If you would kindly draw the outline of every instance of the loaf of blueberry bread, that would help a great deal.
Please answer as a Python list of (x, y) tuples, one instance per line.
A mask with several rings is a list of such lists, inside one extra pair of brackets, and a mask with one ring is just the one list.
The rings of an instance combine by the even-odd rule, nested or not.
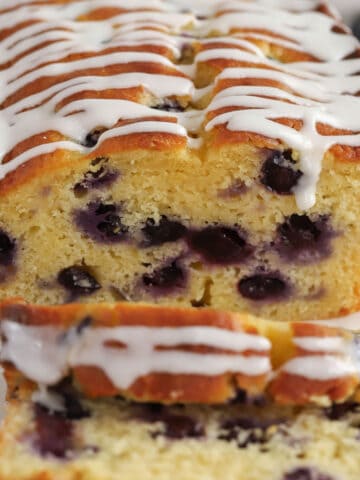
[(35, 386), (8, 367), (8, 411), (0, 437), (0, 480), (113, 480), (119, 478), (127, 480), (197, 480), (201, 479), (216, 480), (220, 478), (230, 480), (358, 480), (360, 474), (359, 431), (360, 410), (358, 405), (350, 402), (325, 408), (303, 407), (276, 407), (260, 396), (250, 398), (242, 394), (226, 406), (218, 407), (187, 405), (164, 406), (157, 403), (135, 404), (119, 398), (108, 400), (89, 400), (79, 395), (68, 382), (63, 381), (54, 388), (50, 404), (39, 403)]
[(0, 7), (1, 96), (0, 267), (1, 297), (21, 296), (29, 302), (47, 304), (124, 300), (248, 311), (276, 320), (311, 320), (342, 315), (358, 310), (360, 282), (359, 164), (360, 46), (325, 0), (190, 1), (186, 0), (2, 0)]

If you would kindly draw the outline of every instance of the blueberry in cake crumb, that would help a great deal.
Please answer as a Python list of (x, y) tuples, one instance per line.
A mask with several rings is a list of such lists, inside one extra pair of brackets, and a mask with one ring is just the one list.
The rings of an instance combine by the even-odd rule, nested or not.
[(218, 439), (229, 442), (235, 441), (239, 448), (245, 448), (250, 444), (264, 444), (270, 437), (269, 428), (284, 423), (283, 420), (277, 419), (260, 419), (245, 417), (241, 417), (239, 418), (232, 418), (225, 421), (220, 425), (220, 429), (221, 433), (219, 434)]
[(148, 289), (160, 293), (179, 288), (184, 288), (186, 281), (186, 274), (183, 268), (179, 264), (178, 259), (166, 265), (159, 268), (155, 270), (149, 274), (144, 274), (142, 278), (143, 285)]
[(248, 393), (244, 390), (240, 388), (238, 388), (235, 395), (229, 402), (230, 404), (237, 405), (252, 405), (260, 407), (265, 407), (268, 403), (268, 399), (264, 394), (252, 395)]
[(284, 220), (286, 221), (277, 228), (277, 233), (278, 237), (276, 243), (276, 248), (279, 254), (288, 261), (299, 261), (303, 263), (316, 261), (327, 257), (331, 252), (331, 240), (334, 234), (329, 225), (329, 218), (326, 216), (321, 216), (314, 221), (306, 215), (294, 214)]
[(75, 195), (80, 196), (85, 195), (89, 190), (94, 189), (100, 189), (109, 186), (116, 181), (119, 176), (119, 172), (109, 168), (108, 164), (108, 159), (105, 157), (99, 157), (91, 162), (90, 169), (85, 173), (83, 178), (81, 181), (74, 185), (74, 189)]
[(185, 111), (185, 108), (175, 99), (168, 98), (164, 98), (161, 103), (158, 104), (152, 107), (153, 109), (165, 111), (170, 112), (181, 112)]
[(199, 422), (188, 416), (182, 415), (168, 415), (164, 420), (165, 430), (158, 433), (171, 439), (195, 438), (199, 438), (204, 436), (205, 434), (203, 426)]
[(253, 247), (247, 243), (243, 235), (239, 233), (237, 229), (224, 226), (210, 226), (200, 230), (194, 231), (189, 235), (188, 240), (189, 247), (194, 251), (202, 256), (204, 260), (210, 263), (226, 265), (231, 264), (236, 264), (244, 261), (253, 253)]
[(97, 143), (101, 134), (105, 132), (107, 128), (103, 127), (99, 127), (94, 129), (86, 135), (84, 143), (84, 146), (90, 148), (94, 147)]
[(272, 151), (268, 158), (265, 161), (261, 170), (261, 183), (269, 190), (279, 194), (288, 195), (292, 193), (292, 189), (297, 185), (298, 181), (302, 175), (301, 171), (295, 169), (295, 163), (293, 159), (291, 150), (285, 150), (284, 152), (278, 151)]
[(51, 390), (61, 396), (63, 400), (65, 409), (64, 412), (61, 412), (66, 419), (71, 420), (80, 420), (84, 418), (88, 418), (90, 416), (90, 412), (81, 404), (79, 397), (79, 393), (74, 387), (70, 378), (65, 378), (59, 383), (51, 388)]
[(97, 280), (91, 275), (85, 267), (81, 266), (71, 266), (60, 271), (57, 278), (58, 282), (70, 293), (72, 297), (76, 297), (80, 295), (89, 295), (102, 287)]
[(203, 424), (191, 416), (174, 413), (168, 408), (159, 404), (147, 404), (143, 406), (142, 405), (140, 413), (138, 416), (139, 419), (150, 423), (162, 423), (162, 428), (153, 432), (152, 437), (164, 436), (170, 439), (177, 440), (188, 438), (200, 438), (205, 436), (205, 430)]
[(187, 229), (183, 224), (177, 221), (168, 219), (166, 216), (162, 216), (158, 224), (156, 224), (155, 220), (151, 218), (147, 218), (145, 226), (141, 230), (144, 237), (144, 240), (142, 244), (144, 247), (157, 246), (170, 242), (174, 242), (182, 238), (186, 235)]
[(120, 206), (113, 204), (107, 204), (100, 201), (95, 201), (89, 203), (85, 209), (76, 211), (75, 216), (76, 222), (80, 229), (82, 230), (94, 240), (99, 242), (112, 243), (120, 242), (125, 240), (128, 230), (127, 226), (123, 225), (122, 220), (119, 214)]
[(289, 287), (284, 279), (276, 272), (270, 273), (260, 273), (245, 277), (238, 282), (238, 289), (241, 295), (246, 298), (254, 301), (273, 300), (279, 299), (285, 297), (289, 290)]
[(42, 406), (37, 404), (34, 406), (35, 422), (36, 436), (34, 440), (34, 447), (38, 450), (41, 455), (46, 456), (50, 455), (61, 459), (65, 459), (73, 448), (73, 426), (71, 421), (67, 419), (60, 413), (52, 413)]
[(324, 411), (326, 417), (330, 420), (331, 420), (335, 421), (340, 420), (346, 416), (351, 413), (358, 412), (360, 412), (360, 406), (358, 403), (352, 402), (347, 402), (343, 403), (335, 404), (330, 407), (325, 408)]
[(299, 467), (299, 468), (287, 473), (284, 475), (282, 480), (334, 480), (333, 477), (310, 468), (303, 467)]
[(12, 264), (13, 262), (16, 246), (15, 241), (12, 239), (10, 237), (4, 230), (0, 229), (0, 265), (7, 266)]

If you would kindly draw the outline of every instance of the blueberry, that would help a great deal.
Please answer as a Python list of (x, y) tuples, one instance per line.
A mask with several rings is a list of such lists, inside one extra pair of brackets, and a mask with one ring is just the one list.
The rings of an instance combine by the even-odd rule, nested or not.
[(205, 261), (210, 263), (227, 265), (228, 264), (236, 264), (244, 261), (253, 253), (253, 247), (248, 244), (242, 235), (235, 229), (222, 226), (210, 226), (201, 230), (192, 232), (189, 236), (188, 241), (190, 248), (201, 255)]
[(85, 267), (79, 266), (73, 266), (64, 269), (59, 272), (57, 279), (60, 284), (74, 296), (83, 295), (89, 295), (93, 293), (97, 290), (101, 288), (101, 286), (95, 278), (89, 273)]
[(71, 420), (80, 420), (89, 417), (90, 415), (89, 411), (83, 407), (79, 399), (79, 392), (77, 392), (72, 383), (70, 378), (66, 378), (55, 386), (52, 387), (51, 390), (58, 394), (63, 398), (65, 410), (64, 412), (61, 412), (66, 419)]
[(170, 439), (177, 440), (185, 438), (197, 438), (205, 436), (205, 431), (203, 425), (197, 420), (189, 416), (172, 413), (169, 408), (160, 404), (152, 403), (154, 404), (148, 404), (141, 406), (141, 411), (139, 417), (142, 420), (151, 423), (161, 422), (164, 426), (160, 430), (153, 432), (153, 437), (161, 436), (165, 436)]
[(136, 405), (136, 407), (140, 408), (140, 412), (137, 416), (142, 420), (151, 423), (159, 421), (166, 410), (166, 407), (162, 404), (153, 402), (149, 402), (140, 405)]
[(184, 271), (178, 264), (177, 259), (169, 264), (155, 270), (150, 274), (144, 274), (142, 278), (143, 283), (147, 288), (157, 291), (166, 290), (170, 289), (181, 288), (185, 286), (186, 276)]
[(179, 222), (178, 221), (170, 220), (165, 216), (162, 216), (158, 224), (156, 224), (154, 220), (150, 218), (148, 218), (144, 227), (142, 228), (142, 232), (145, 238), (143, 245), (144, 247), (157, 246), (166, 243), (170, 242), (174, 242), (180, 239), (185, 236), (187, 231), (186, 227)]
[(316, 220), (312, 220), (306, 215), (294, 214), (284, 220), (286, 221), (277, 228), (277, 239), (275, 244), (279, 254), (289, 261), (300, 261), (306, 263), (319, 260), (330, 255), (331, 251), (330, 244), (331, 240), (334, 235), (328, 223), (328, 217), (322, 216)]
[(360, 409), (360, 405), (356, 403), (352, 402), (345, 402), (347, 403), (335, 404), (330, 407), (324, 409), (324, 412), (327, 418), (330, 420), (336, 421), (341, 419), (350, 413), (358, 412)]
[(36, 436), (34, 441), (34, 445), (41, 455), (46, 456), (50, 455), (58, 458), (65, 459), (73, 448), (73, 429), (72, 422), (64, 417), (61, 413), (53, 413), (41, 406), (36, 404), (34, 409), (35, 411), (35, 422)]
[(165, 429), (161, 434), (171, 439), (196, 438), (203, 437), (205, 433), (202, 424), (192, 418), (188, 416), (182, 415), (167, 415), (163, 421)]
[(10, 237), (4, 230), (0, 230), (0, 265), (7, 266), (12, 264), (14, 257), (16, 246), (15, 241), (12, 239)]
[(94, 129), (86, 135), (84, 143), (84, 146), (91, 148), (95, 146), (98, 142), (99, 138), (103, 132), (107, 129), (103, 127), (99, 127)]
[(257, 301), (278, 299), (284, 296), (289, 288), (286, 283), (277, 273), (262, 273), (245, 277), (239, 281), (238, 288), (241, 295), (246, 298)]
[(185, 108), (181, 106), (179, 102), (177, 100), (168, 98), (164, 98), (162, 102), (152, 107), (153, 109), (165, 111), (170, 112), (182, 112), (186, 109)]
[(266, 442), (270, 436), (268, 431), (271, 426), (282, 424), (284, 421), (280, 419), (263, 419), (247, 417), (241, 417), (239, 418), (232, 418), (225, 421), (220, 425), (221, 432), (218, 437), (221, 440), (230, 442), (232, 441), (236, 441), (238, 448), (245, 448), (250, 444), (262, 444)]
[(81, 196), (86, 194), (89, 190), (94, 189), (100, 189), (109, 186), (116, 181), (119, 176), (119, 172), (112, 169), (107, 165), (108, 161), (107, 157), (99, 157), (91, 162), (92, 169), (86, 172), (82, 180), (74, 185), (74, 191), (77, 196)]
[(297, 185), (298, 181), (302, 175), (302, 171), (294, 169), (295, 162), (292, 158), (292, 154), (291, 150), (285, 150), (284, 152), (278, 151), (273, 151), (263, 164), (261, 172), (261, 183), (269, 190), (279, 194), (288, 195), (292, 193), (292, 189)]
[(300, 467), (288, 473), (287, 473), (283, 476), (283, 480), (333, 480), (333, 477), (330, 476), (326, 474), (324, 474), (313, 469), (305, 467)]
[(125, 241), (128, 228), (122, 222), (122, 220), (119, 214), (119, 206), (114, 204), (106, 204), (99, 201), (94, 201), (87, 205), (86, 209), (76, 211), (75, 216), (76, 222), (81, 229), (94, 240), (104, 243), (115, 243)]

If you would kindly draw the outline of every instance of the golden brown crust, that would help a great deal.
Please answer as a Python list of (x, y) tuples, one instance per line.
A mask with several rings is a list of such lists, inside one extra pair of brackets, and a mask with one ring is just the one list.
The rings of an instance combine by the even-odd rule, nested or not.
[[(78, 325), (86, 318), (91, 320), (91, 327), (141, 326), (152, 327), (161, 327), (208, 326), (260, 335), (271, 341), (272, 349), (273, 365), (275, 375), (269, 385), (269, 374), (259, 376), (231, 373), (215, 376), (155, 373), (140, 377), (127, 389), (118, 389), (101, 369), (95, 366), (75, 366), (72, 371), (76, 383), (85, 395), (94, 398), (122, 395), (133, 400), (144, 402), (179, 403), (201, 403), (216, 404), (228, 402), (240, 388), (252, 395), (269, 392), (276, 402), (284, 404), (305, 404), (320, 401), (335, 402), (344, 401), (352, 396), (359, 383), (356, 375), (349, 375), (324, 381), (311, 379), (288, 373), (282, 368), (293, 358), (306, 356), (309, 352), (293, 347), (294, 337), (347, 337), (341, 330), (321, 325), (298, 323), (284, 325), (243, 314), (238, 314), (207, 309), (197, 309), (123, 303), (111, 304), (71, 304), (60, 306), (38, 306), (28, 304), (19, 299), (11, 299), (0, 304), (0, 320), (10, 320), (26, 325), (46, 326), (51, 325), (68, 329)], [(202, 345), (188, 348), (201, 354), (225, 352)], [(245, 357), (255, 352), (248, 350), (242, 353)], [(178, 345), (177, 350), (183, 350), (188, 347)], [(114, 347), (123, 348), (118, 342)], [(259, 354), (265, 356), (268, 352), (264, 351)]]
[(309, 379), (285, 372), (281, 372), (277, 379), (273, 381), (270, 387), (271, 394), (277, 403), (284, 404), (289, 404), (306, 405), (312, 400), (319, 400), (324, 399), (325, 402), (336, 403), (342, 402), (349, 398), (355, 391), (358, 385), (358, 379), (354, 376), (350, 376), (321, 381)]

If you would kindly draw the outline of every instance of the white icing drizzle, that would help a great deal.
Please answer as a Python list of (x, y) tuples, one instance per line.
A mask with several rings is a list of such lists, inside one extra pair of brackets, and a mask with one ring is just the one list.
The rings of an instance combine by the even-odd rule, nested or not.
[(310, 323), (317, 323), (331, 327), (338, 328), (342, 328), (354, 332), (360, 332), (360, 312), (354, 312), (354, 313), (340, 317), (335, 318), (312, 321)]
[[(250, 376), (256, 376), (270, 373), (271, 368), (269, 356), (270, 342), (262, 336), (238, 331), (232, 331), (214, 327), (139, 327), (87, 328), (83, 334), (64, 336), (64, 330), (54, 327), (26, 326), (10, 321), (2, 321), (0, 331), (6, 339), (0, 356), (1, 360), (11, 361), (28, 378), (45, 385), (50, 385), (59, 381), (71, 367), (84, 365), (100, 367), (116, 386), (123, 389), (130, 387), (139, 377), (153, 373), (191, 374), (214, 376), (229, 372), (240, 373)], [(231, 350), (232, 354), (208, 353), (196, 353), (174, 349), (181, 345), (193, 346), (199, 345), (225, 350)], [(120, 342), (124, 348), (107, 345), (111, 342)], [(254, 351), (249, 355), (242, 355), (247, 350)], [(159, 351), (158, 347), (168, 347)]]
[(50, 391), (45, 385), (39, 384), (38, 388), (39, 389), (32, 394), (32, 401), (40, 404), (44, 406), (50, 410), (54, 412), (61, 411), (65, 410), (64, 400), (60, 395)]
[(61, 330), (51, 327), (39, 327), (27, 326), (25, 327), (18, 323), (5, 321), (1, 325), (1, 332), (7, 340), (2, 346), (0, 354), (0, 359), (12, 362), (20, 372), (30, 379), (36, 379), (37, 383), (48, 384), (54, 384), (61, 380), (65, 373), (67, 368), (66, 359), (69, 346), (59, 341), (61, 334)]
[[(224, 124), (231, 131), (248, 131), (279, 140), (300, 153), (299, 167), (304, 173), (294, 191), (298, 207), (303, 210), (311, 209), (316, 200), (316, 186), (320, 176), (324, 153), (336, 144), (360, 146), (359, 98), (355, 96), (360, 90), (360, 59), (342, 60), (359, 46), (354, 36), (332, 32), (339, 19), (314, 11), (325, 2), (314, 0), (258, 0), (250, 2), (241, 0), (221, 1), (198, 0), (194, 6), (191, 0), (84, 0), (60, 5), (53, 4), (33, 5), (30, 0), (19, 1), (3, 0), (0, 8), (11, 11), (0, 13), (0, 31), (13, 27), (27, 20), (36, 22), (17, 30), (0, 42), (0, 58), (4, 65), (10, 62), (8, 67), (0, 71), (0, 103), (31, 83), (37, 83), (41, 77), (53, 77), (55, 84), (28, 96), (0, 111), (0, 179), (23, 163), (36, 156), (62, 149), (90, 153), (81, 144), (89, 130), (101, 125), (111, 129), (99, 138), (100, 143), (108, 138), (142, 132), (162, 132), (187, 138), (190, 149), (201, 146), (201, 139), (191, 138), (205, 127), (207, 131)], [(59, 102), (87, 90), (98, 92), (106, 90), (142, 86), (161, 102), (166, 96), (186, 97), (195, 102), (210, 90), (195, 90), (194, 83), (198, 65), (216, 59), (229, 59), (244, 63), (247, 67), (225, 69), (217, 79), (255, 78), (280, 82), (289, 92), (277, 87), (261, 87), (253, 86), (230, 88), (219, 92), (206, 110), (189, 110), (181, 114), (158, 111), (135, 102), (116, 100), (76, 100), (58, 110)], [(319, 58), (317, 62), (300, 62), (285, 65), (268, 58), (256, 44), (257, 40), (268, 42)], [(64, 140), (34, 147), (2, 165), (1, 159), (19, 143), (34, 135), (51, 129), (62, 133)], [(77, 17), (102, 7), (117, 7), (126, 10), (105, 21), (76, 21)], [(176, 65), (172, 60), (180, 57), (183, 46), (194, 41), (206, 47), (197, 54), (193, 65)], [(135, 65), (133, 71), (113, 75), (101, 73), (89, 75), (88, 70), (127, 64)], [(335, 128), (347, 130), (355, 134), (323, 136), (316, 129), (320, 122)], [(173, 74), (137, 72), (139, 63), (168, 68)], [(301, 120), (304, 126), (298, 131), (273, 121), (280, 117)], [(206, 124), (206, 115), (222, 107), (231, 108), (226, 114), (219, 114)], [(61, 58), (92, 51), (92, 56), (65, 62)], [(166, 48), (169, 57), (144, 50), (149, 46)], [(144, 117), (172, 117), (176, 123), (166, 120), (157, 122), (143, 121)], [(125, 127), (112, 128), (117, 120), (136, 120)], [(72, 79), (64, 80), (59, 75), (75, 75)], [(229, 34), (232, 28), (249, 29)], [(206, 38), (215, 31), (222, 36)], [(210, 46), (214, 42), (220, 42), (223, 46)], [(131, 51), (135, 46), (143, 51)], [(121, 46), (125, 51), (115, 51)]]
[(344, 353), (346, 343), (344, 339), (340, 337), (294, 337), (294, 343), (299, 347), (304, 350), (320, 352), (325, 352)]
[(309, 353), (306, 355), (300, 355), (285, 363), (281, 370), (291, 374), (307, 378), (312, 380), (323, 381), (340, 378), (350, 375), (360, 375), (353, 358), (352, 351), (352, 345), (350, 341), (340, 336), (303, 336), (301, 337), (294, 337), (293, 343), (300, 348)]
[(358, 373), (355, 366), (351, 361), (343, 358), (330, 355), (325, 355), (321, 356), (315, 355), (295, 358), (289, 361), (284, 369), (288, 373), (317, 381), (324, 381), (342, 378), (346, 376), (359, 374)]

